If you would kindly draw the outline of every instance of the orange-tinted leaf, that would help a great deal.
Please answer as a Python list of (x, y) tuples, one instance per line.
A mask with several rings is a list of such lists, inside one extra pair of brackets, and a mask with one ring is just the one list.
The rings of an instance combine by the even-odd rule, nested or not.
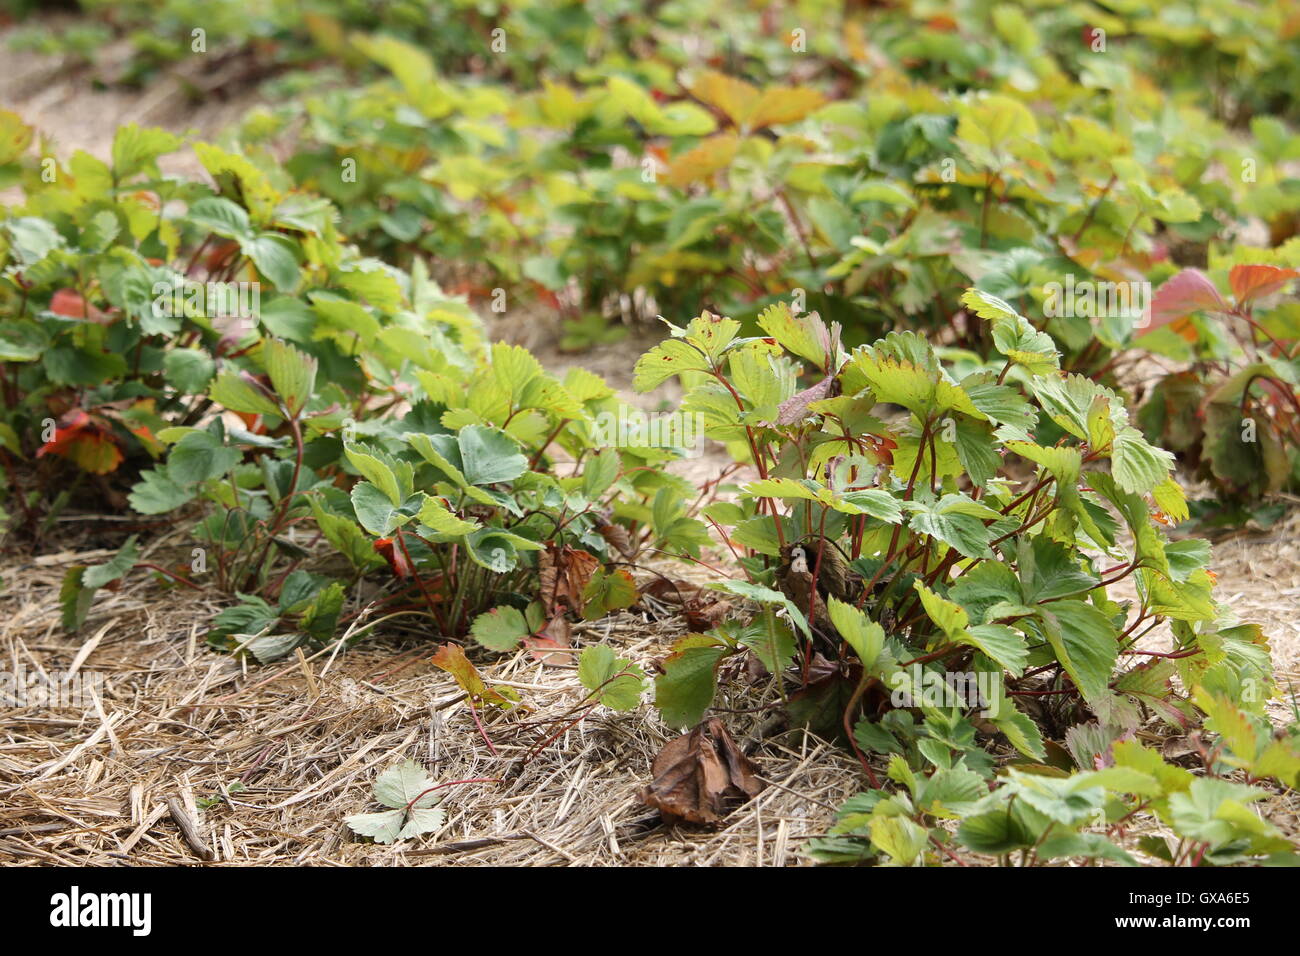
[(95, 306), (89, 305), (83, 296), (71, 289), (60, 289), (51, 297), (50, 310), (56, 314), (69, 317), (83, 318), (98, 322), (105, 318), (105, 314)]
[(398, 548), (393, 538), (380, 538), (375, 541), (371, 547), (384, 558), (395, 576), (401, 579), (405, 579), (413, 576), (413, 568), (403, 552)]
[(671, 185), (684, 186), (694, 182), (706, 180), (731, 164), (738, 150), (740, 141), (734, 133), (723, 133), (709, 137), (695, 147), (673, 159), (667, 174), (667, 180)]
[(564, 650), (571, 647), (571, 624), (562, 614), (553, 617), (539, 633), (522, 638), (523, 643), (528, 649), (532, 658), (546, 664), (559, 664), (568, 663), (574, 658)]
[(217, 243), (207, 254), (204, 259), (204, 264), (210, 272), (230, 262), (232, 256), (238, 253), (240, 248), (239, 243), (233, 240), (226, 240)]
[(1291, 280), (1300, 276), (1300, 271), (1267, 265), (1238, 265), (1233, 267), (1229, 275), (1229, 281), (1239, 305), (1243, 306), (1256, 298), (1266, 296), (1280, 290)]
[(510, 687), (493, 688), (487, 685), (475, 667), (467, 658), (462, 647), (449, 643), (440, 647), (431, 660), (434, 665), (451, 674), (461, 688), (472, 697), (485, 703), (505, 708), (514, 707), (518, 701), (518, 694)]
[(25, 152), (33, 139), (33, 129), (25, 124), (16, 113), (0, 109), (0, 165), (11, 163)]
[(825, 97), (817, 90), (807, 87), (796, 87), (784, 88), (775, 87), (766, 89), (747, 118), (747, 127), (752, 130), (757, 130), (768, 126), (796, 122), (805, 118), (825, 103)]
[(93, 474), (107, 474), (115, 470), (121, 463), (124, 457), (110, 424), (97, 416), (92, 416), (80, 409), (72, 409), (57, 424), (53, 438), (38, 450), (37, 457), (41, 457), (48, 453), (70, 460), (83, 470)]
[(715, 71), (706, 71), (697, 78), (691, 87), (691, 92), (696, 98), (720, 111), (737, 127), (742, 126), (760, 100), (760, 93), (757, 88), (746, 82)]

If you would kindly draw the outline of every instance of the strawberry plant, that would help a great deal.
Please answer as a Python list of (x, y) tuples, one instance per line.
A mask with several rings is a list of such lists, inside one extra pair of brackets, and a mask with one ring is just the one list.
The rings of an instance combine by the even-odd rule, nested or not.
[[(568, 612), (592, 619), (636, 602), (638, 594), (626, 565), (647, 547), (695, 555), (706, 540), (701, 526), (680, 504), (690, 486), (654, 467), (680, 452), (646, 443), (616, 447), (600, 430), (601, 415), (613, 415), (621, 405), (598, 377), (577, 369), (560, 382), (521, 347), (499, 344), (468, 370), (447, 362), (411, 367), (408, 411), (346, 423), (315, 389), (316, 362), (292, 346), (270, 338), (257, 353), (268, 378), (226, 370), (214, 381), (208, 397), (220, 409), (266, 422), (263, 433), (227, 427), (219, 416), (203, 426), (173, 427), (160, 434), (172, 446), (165, 462), (145, 473), (130, 497), (137, 511), (164, 514), (200, 500), (207, 512), (194, 533), (214, 553), (217, 586), (242, 593), (243, 606), (222, 612), (209, 635), (217, 647), (249, 649), (263, 659), (284, 653), (301, 640), (331, 637), (342, 585), (306, 574), (298, 566), (310, 554), (287, 532), (296, 525), (312, 526), (344, 559), (351, 579), (382, 570), (393, 586), (383, 603), (389, 612), (426, 614), (444, 636), (472, 635), (489, 648), (506, 651), (522, 639), (567, 646)], [(283, 630), (284, 616), (304, 613), (314, 624)], [(278, 610), (255, 591), (279, 600)], [(572, 462), (559, 467), (553, 454)]]
[[(684, 638), (662, 664), (655, 699), (666, 721), (683, 727), (697, 723), (716, 699), (721, 662), (750, 648), (779, 685), (790, 719), (849, 742), (875, 786), (871, 751), (895, 754), (889, 775), (912, 791), (884, 805), (871, 821), (927, 811), (933, 799), (978, 802), (992, 767), (975, 745), (975, 732), (1007, 741), (1025, 760), (1044, 761), (1051, 741), (1090, 721), (1102, 752), (1153, 718), (1183, 732), (1200, 718), (1192, 688), (1259, 715), (1273, 688), (1267, 645), (1258, 627), (1238, 623), (1214, 600), (1207, 542), (1168, 539), (1159, 525), (1188, 517), (1183, 492), (1168, 474), (1174, 459), (1133, 428), (1120, 395), (1081, 376), (1063, 374), (1053, 340), (1000, 298), (970, 289), (962, 302), (987, 324), (1002, 368), (954, 377), (920, 334), (899, 332), (848, 352), (821, 318), (774, 305), (758, 319), (766, 337), (744, 338), (736, 321), (705, 313), (640, 359), (637, 386), (647, 390), (676, 375), (686, 389), (681, 409), (704, 415), (706, 434), (725, 443), (756, 477), (738, 486), (739, 499), (705, 508), (745, 576), (713, 585), (758, 602), (760, 617)], [(1172, 650), (1151, 651), (1138, 642), (1161, 622), (1171, 628)], [(907, 755), (943, 772), (930, 782), (910, 775)], [(915, 855), (924, 849), (925, 834), (895, 821), (880, 828), (902, 827)], [(1045, 792), (1069, 803), (1071, 787), (1052, 783)], [(971, 813), (1000, 813), (985, 799)], [(1088, 781), (1088, 809), (1102, 797)], [(964, 695), (958, 712), (947, 705), (955, 692)], [(979, 705), (978, 724), (960, 711)], [(907, 712), (926, 715), (918, 728)], [(1112, 593), (1122, 581), (1132, 596)]]

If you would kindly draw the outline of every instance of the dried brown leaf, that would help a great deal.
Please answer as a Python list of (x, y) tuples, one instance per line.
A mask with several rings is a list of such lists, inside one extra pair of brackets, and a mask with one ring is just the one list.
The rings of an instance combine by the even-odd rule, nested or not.
[(642, 794), (644, 802), (660, 811), (667, 823), (718, 824), (730, 806), (755, 796), (763, 789), (749, 760), (737, 747), (720, 719), (710, 718), (688, 733), (676, 738), (665, 745), (653, 762), (652, 781)]

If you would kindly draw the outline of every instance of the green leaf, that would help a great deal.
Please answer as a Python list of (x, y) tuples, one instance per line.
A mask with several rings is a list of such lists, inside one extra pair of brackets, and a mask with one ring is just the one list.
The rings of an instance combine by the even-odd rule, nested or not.
[(409, 814), (401, 810), (393, 810), (369, 814), (358, 814), (345, 817), (345, 821), (350, 828), (359, 835), (372, 837), (376, 843), (389, 844), (439, 829), (445, 821), (445, 811), (440, 808), (412, 810)]
[(726, 645), (707, 635), (691, 635), (674, 644), (673, 653), (662, 662), (663, 672), (655, 678), (655, 703), (665, 723), (671, 727), (679, 729), (695, 726), (702, 720), (715, 695), (717, 664), (729, 650)]
[(363, 572), (381, 565), (385, 562), (382, 557), (374, 551), (370, 540), (357, 524), (345, 517), (326, 511), (316, 496), (310, 499), (316, 522), (326, 540), (347, 558), (354, 568)]
[(166, 467), (157, 467), (142, 472), (140, 480), (128, 495), (128, 500), (133, 510), (146, 515), (163, 514), (174, 510), (193, 500), (195, 491), (174, 480)]
[(820, 368), (825, 367), (830, 347), (830, 335), (817, 312), (795, 317), (787, 303), (777, 302), (764, 309), (758, 316), (757, 323), (766, 334), (774, 338), (786, 350), (808, 361)]
[(191, 395), (203, 393), (215, 373), (215, 362), (206, 352), (190, 349), (173, 349), (164, 356), (164, 375), (167, 383), (182, 393)]
[(352, 489), (350, 496), (358, 521), (365, 530), (376, 536), (388, 536), (397, 528), (408, 521), (410, 516), (402, 512), (399, 505), (395, 505), (387, 494), (372, 482), (360, 481)]
[(252, 238), (251, 225), (247, 211), (235, 203), (223, 197), (214, 196), (201, 199), (190, 205), (188, 215), (190, 221), (212, 233), (227, 238), (239, 240)]
[(776, 605), (784, 609), (792, 622), (807, 636), (812, 635), (805, 615), (785, 594), (750, 582), (737, 580), (725, 580), (709, 584), (711, 588), (739, 595), (764, 604)]
[(995, 661), (1014, 676), (1021, 676), (1029, 657), (1029, 648), (1022, 634), (1003, 624), (982, 624), (972, 626), (955, 642), (973, 646)]
[(1174, 828), (1179, 836), (1219, 846), (1240, 839), (1248, 839), (1273, 828), (1249, 811), (1248, 805), (1267, 796), (1267, 790), (1215, 778), (1198, 778), (1193, 780), (1187, 792), (1172, 794), (1169, 799), (1169, 808)]
[[(1061, 600), (1040, 606), (1042, 628), (1058, 659), (1088, 702), (1100, 700), (1108, 693), (1108, 685), (1118, 657), (1117, 633), (1110, 619), (1093, 605), (1077, 600)], [(1039, 622), (1027, 622), (1028, 627)]]
[(1001, 515), (966, 495), (953, 493), (944, 496), (939, 501), (931, 503), (912, 501), (903, 504), (911, 513), (908, 524), (913, 531), (931, 536), (949, 545), (968, 558), (993, 557), (989, 544), (992, 534), (983, 521), (999, 519)]
[(399, 485), (397, 476), (392, 468), (378, 457), (365, 451), (363, 446), (346, 444), (344, 450), (348, 460), (358, 472), (385, 496), (394, 508), (400, 507), (405, 497)]
[(291, 416), (298, 416), (314, 393), (317, 370), (317, 359), (307, 355), (278, 339), (269, 339), (264, 342), (262, 358), (273, 386)]
[(1028, 540), (1020, 540), (1018, 547), (1018, 570), (1024, 604), (1033, 604), (1081, 594), (1091, 590), (1100, 583), (1100, 579), (1078, 565), (1079, 556), (1057, 541), (1041, 536)]
[(1174, 454), (1150, 445), (1137, 429), (1129, 427), (1121, 430), (1114, 438), (1112, 454), (1112, 474), (1119, 486), (1127, 492), (1141, 494), (1151, 491), (1166, 480), (1174, 462)]
[(210, 396), (215, 403), (232, 411), (280, 417), (281, 411), (272, 398), (231, 369), (225, 369), (218, 375), (209, 392)]
[(1033, 846), (1039, 836), (1022, 811), (1013, 805), (1009, 808), (999, 808), (988, 812), (966, 817), (958, 827), (956, 838), (961, 845), (977, 853), (999, 856)]
[(473, 532), (464, 538), (469, 556), (475, 563), (497, 573), (504, 573), (514, 569), (518, 563), (518, 551), (523, 550), (540, 550), (542, 545), (536, 542), (512, 533), (489, 527), (484, 527)]
[(902, 866), (908, 866), (914, 863), (928, 843), (928, 830), (904, 816), (875, 816), (871, 821), (869, 827), (872, 844), (888, 855), (892, 863)]
[(587, 501), (597, 502), (617, 479), (621, 469), (621, 460), (616, 448), (606, 448), (597, 455), (588, 460), (583, 470), (582, 492)]
[(345, 818), (347, 825), (360, 835), (373, 837), (376, 842), (386, 844), (405, 839), (438, 829), (445, 820), (445, 811), (433, 806), (438, 798), (437, 794), (429, 791), (435, 784), (421, 767), (409, 759), (380, 773), (373, 786), (374, 800), (394, 809), (383, 813), (353, 815)]
[(629, 660), (617, 657), (607, 645), (594, 645), (585, 649), (579, 657), (578, 676), (583, 686), (589, 690), (597, 701), (617, 711), (631, 710), (638, 705), (644, 684), (644, 674), (640, 667), (632, 664)]
[(1136, 866), (1140, 865), (1128, 853), (1098, 833), (1081, 833), (1055, 832), (1041, 843), (1037, 852), (1039, 859), (1046, 860), (1068, 857), (1080, 857), (1094, 859), (1107, 859), (1125, 866)]
[(263, 233), (241, 244), (241, 249), (253, 262), (261, 274), (272, 282), (277, 289), (283, 292), (291, 292), (296, 288), (299, 278), (298, 256), (300, 252), (299, 246), (286, 236), (276, 233)]
[(668, 339), (653, 348), (638, 359), (634, 369), (633, 387), (640, 392), (649, 391), (673, 376), (690, 371), (708, 371), (711, 367), (708, 358), (698, 349), (679, 339)]
[(1003, 733), (1018, 751), (1033, 760), (1042, 761), (1045, 757), (1046, 753), (1041, 732), (1036, 723), (1027, 715), (1016, 708), (1007, 698), (1003, 698), (1003, 706), (996, 716), (990, 718), (999, 731)]
[(751, 650), (770, 674), (780, 674), (793, 663), (796, 647), (793, 631), (771, 613), (761, 615), (735, 635), (737, 643)]
[(962, 151), (971, 162), (986, 169), (999, 169), (1012, 162), (1021, 151), (1038, 136), (1038, 126), (1030, 109), (1018, 99), (1006, 95), (982, 92), (968, 96), (960, 105), (956, 137)]
[(1059, 369), (1059, 354), (1052, 339), (1048, 334), (1036, 330), (1032, 324), (1009, 304), (998, 297), (977, 289), (970, 289), (960, 297), (962, 302), (980, 317), (991, 321), (995, 347), (1011, 361), (1025, 367), (1031, 375), (1047, 375)]
[(612, 611), (633, 606), (639, 598), (637, 589), (629, 572), (620, 568), (609, 572), (599, 567), (587, 582), (582, 593), (584, 620), (596, 620), (605, 616)]
[(112, 147), (113, 174), (119, 184), (141, 173), (146, 173), (158, 179), (160, 175), (156, 160), (160, 156), (177, 150), (183, 142), (182, 138), (159, 128), (142, 128), (133, 123), (117, 127)]
[(139, 556), (139, 550), (136, 542), (138, 536), (132, 535), (123, 545), (116, 555), (106, 563), (87, 568), (82, 576), (82, 585), (90, 589), (98, 589), (125, 576), (134, 566)]
[(1090, 430), (1089, 423), (1099, 400), (1105, 401), (1111, 415), (1121, 427), (1127, 427), (1123, 404), (1116, 394), (1082, 375), (1075, 374), (1035, 376), (1029, 383), (1029, 390), (1052, 419), (1063, 429), (1082, 441), (1090, 441), (1096, 425)]
[(870, 620), (864, 612), (850, 604), (843, 602), (832, 596), (827, 603), (828, 611), (832, 622), (841, 636), (852, 648), (861, 662), (865, 673), (871, 673), (884, 644), (885, 638), (884, 630), (878, 622)]
[(483, 646), (496, 651), (507, 652), (516, 648), (521, 640), (529, 635), (531, 631), (522, 612), (512, 606), (500, 606), (476, 616), (471, 628), (471, 636)]
[(38, 262), (51, 252), (65, 245), (65, 241), (52, 224), (39, 217), (15, 217), (4, 223), (4, 227), (9, 234), (11, 241), (11, 251), (21, 264), (30, 266)]
[(1048, 819), (1067, 826), (1074, 826), (1088, 822), (1105, 802), (1106, 795), (1103, 787), (1095, 786), (1079, 789), (1074, 780), (1021, 772), (1013, 769), (1008, 771), (1017, 796)]
[(976, 487), (984, 487), (990, 479), (996, 475), (1001, 465), (1001, 460), (993, 436), (993, 429), (990, 424), (961, 417), (954, 420), (955, 443), (957, 454), (968, 476)]
[(418, 516), (419, 522), (441, 534), (458, 535), (468, 534), (481, 527), (477, 521), (462, 519), (456, 516), (440, 498), (428, 497), (424, 501)]
[(44, 352), (42, 362), (50, 381), (56, 384), (95, 386), (107, 381), (123, 378), (126, 373), (126, 361), (122, 355), (102, 352), (92, 347), (80, 348), (69, 346), (56, 346)]
[(83, 586), (84, 566), (75, 566), (69, 568), (65, 573), (61, 583), (59, 598), (61, 610), (61, 623), (65, 630), (76, 632), (85, 621), (94, 596), (94, 590)]
[(193, 484), (226, 475), (243, 457), (238, 449), (226, 446), (219, 438), (210, 432), (202, 430), (196, 430), (187, 433), (174, 445), (168, 459), (167, 471), (171, 480), (184, 484)]
[(117, 554), (109, 561), (104, 564), (88, 568), (81, 566), (69, 568), (62, 581), (59, 598), (61, 607), (63, 627), (70, 631), (78, 630), (87, 617), (96, 590), (125, 576), (134, 566), (138, 558), (137, 537), (133, 535), (124, 544)]
[(481, 486), (495, 483), (512, 481), (527, 471), (528, 459), (519, 452), (518, 444), (511, 437), (501, 430), (478, 425), (471, 425), (461, 429), (457, 436), (464, 476), (471, 484)]

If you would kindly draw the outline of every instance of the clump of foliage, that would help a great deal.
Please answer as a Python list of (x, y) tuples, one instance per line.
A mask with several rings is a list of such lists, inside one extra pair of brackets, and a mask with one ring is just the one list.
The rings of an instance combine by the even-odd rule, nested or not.
[[(1022, 759), (1038, 766), (1073, 738), (1075, 761), (1087, 772), (1153, 718), (1184, 734), (1217, 705), (1260, 718), (1274, 690), (1266, 641), (1258, 627), (1237, 623), (1215, 602), (1206, 541), (1168, 539), (1160, 526), (1189, 516), (1182, 491), (1169, 475), (1173, 456), (1145, 441), (1116, 393), (1079, 375), (1063, 374), (1054, 342), (1002, 299), (971, 289), (962, 302), (987, 325), (1002, 368), (954, 378), (922, 335), (902, 332), (847, 352), (820, 318), (775, 305), (758, 319), (765, 337), (743, 338), (739, 323), (705, 313), (639, 360), (636, 385), (647, 390), (676, 375), (686, 389), (680, 412), (701, 415), (708, 435), (725, 443), (758, 477), (740, 486), (741, 500), (706, 507), (747, 578), (714, 585), (758, 602), (764, 613), (748, 625), (732, 623), (679, 641), (656, 682), (656, 704), (671, 725), (693, 726), (714, 703), (723, 660), (751, 648), (779, 684), (791, 719), (852, 744), (874, 786), (871, 751), (892, 754), (888, 774), (911, 795), (870, 794), (848, 808), (844, 832), (871, 832), (871, 854), (912, 863), (945, 835), (925, 828), (926, 816), (959, 817), (970, 835), (998, 822), (999, 833), (962, 844), (985, 854), (1042, 846), (1052, 821), (1063, 824), (1047, 855), (1107, 855), (1108, 842), (1069, 834), (1107, 801), (1106, 789), (1156, 799), (1188, 789), (1184, 771), (1173, 771), (1182, 785), (1145, 779), (1138, 788), (1119, 769), (1093, 779), (1018, 771), (989, 794), (994, 767), (975, 735), (1006, 740)], [(930, 688), (953, 689), (955, 679), (980, 688), (979, 716), (928, 696)], [(1191, 799), (1250, 801), (1255, 793), (1200, 781)], [(1138, 641), (1162, 621), (1172, 628), (1172, 650), (1146, 651)], [(1257, 832), (1249, 853), (1282, 850), (1276, 834)], [(1286, 780), (1300, 768), (1294, 749), (1278, 744)], [(1126, 752), (1137, 763), (1161, 759), (1132, 742)], [(1130, 580), (1136, 598), (1117, 598), (1110, 589)], [(1027, 805), (1009, 818), (1007, 804)]]
[(1281, 291), (1300, 275), (1299, 270), (1264, 264), (1223, 264), (1214, 271), (1226, 275), (1232, 294), (1225, 298), (1211, 278), (1196, 269), (1183, 270), (1163, 285), (1154, 298), (1149, 349), (1172, 357), (1190, 359), (1188, 366), (1159, 380), (1138, 412), (1139, 423), (1156, 441), (1185, 456), (1192, 467), (1201, 466), (1225, 496), (1250, 499), (1294, 485), (1300, 448), (1300, 367), (1295, 356), (1300, 329), (1300, 303), (1275, 301)]
[[(299, 455), (315, 461), (307, 445), (380, 399), (391, 402), (401, 396), (394, 372), (419, 362), (436, 369), (458, 362), (467, 367), (480, 344), (474, 313), (430, 284), (422, 264), (409, 275), (362, 256), (341, 241), (328, 200), (288, 188), (279, 170), (201, 142), (193, 148), (218, 186), (161, 176), (156, 162), (182, 145), (180, 137), (127, 125), (116, 134), (111, 165), (78, 151), (64, 166), (47, 157), (38, 164), (18, 164), (32, 134), (15, 116), (5, 113), (6, 167), (24, 188), (25, 201), (10, 209), (0, 238), (5, 274), (0, 342), (5, 401), (0, 436), (10, 466), (18, 458), (36, 462), (35, 482), (18, 488), (15, 468), (7, 468), (15, 501), (30, 531), (39, 519), (56, 460), (75, 464), (75, 473), (99, 476), (138, 472), (141, 463), (160, 458), (170, 442), (181, 445), (173, 465), (148, 470), (131, 503), (145, 515), (169, 511), (193, 497), (184, 487), (232, 469), (240, 459), (220, 446), (227, 429), (263, 448), (293, 444)], [(205, 420), (214, 404), (244, 416), (237, 424)], [(245, 488), (261, 484), (244, 469)]]

